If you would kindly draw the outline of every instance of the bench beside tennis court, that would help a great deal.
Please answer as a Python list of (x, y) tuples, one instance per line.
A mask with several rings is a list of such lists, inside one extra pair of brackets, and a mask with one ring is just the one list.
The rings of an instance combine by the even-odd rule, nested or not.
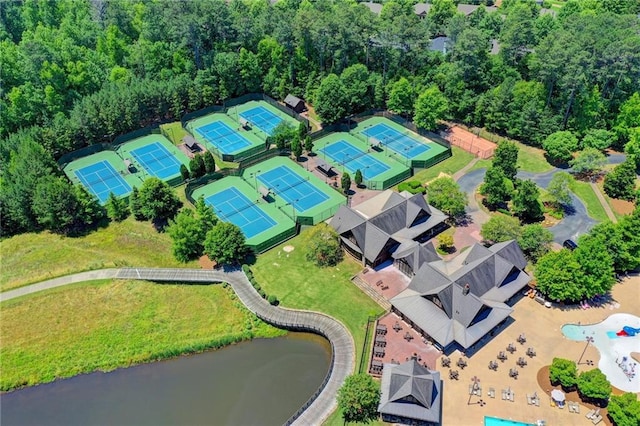
[(241, 130), (239, 123), (233, 120), (227, 115), (223, 113), (214, 113), (190, 121), (185, 127), (194, 137), (198, 141), (208, 149), (225, 161), (233, 161), (243, 158), (261, 150), (265, 150), (265, 145), (264, 140), (257, 135), (254, 131)]
[(91, 194), (95, 195), (102, 205), (106, 202), (111, 192), (117, 197), (127, 197), (131, 192), (133, 186), (141, 187), (142, 181), (138, 177), (128, 172), (122, 159), (113, 151), (102, 151), (73, 161), (64, 167), (65, 173), (72, 183), (83, 185)]
[(184, 164), (188, 168), (189, 160), (187, 156), (162, 135), (158, 134), (153, 134), (127, 141), (119, 146), (116, 151), (123, 159), (129, 159), (141, 172), (142, 178), (155, 177), (171, 184), (178, 184), (182, 182), (182, 177), (180, 171), (180, 166)]
[(243, 178), (258, 192), (269, 193), (269, 198), (273, 199), (275, 206), (288, 216), (295, 219), (298, 223), (313, 225), (332, 216), (336, 212), (340, 205), (346, 204), (346, 197), (331, 187), (326, 183), (288, 158), (284, 157), (275, 157), (248, 168), (243, 173)]
[(314, 142), (315, 149), (320, 157), (342, 172), (348, 172), (353, 180), (356, 171), (360, 170), (363, 176), (364, 184), (370, 189), (386, 189), (411, 176), (411, 169), (401, 161), (389, 157), (382, 152), (375, 151), (365, 142), (346, 132), (341, 132), (328, 135)]
[(294, 221), (281, 212), (272, 204), (262, 199), (252, 187), (239, 177), (227, 177), (194, 190), (192, 196), (196, 199), (203, 196), (207, 205), (211, 206), (220, 220), (232, 223), (238, 226), (245, 236), (247, 245), (257, 252), (261, 252), (282, 242), (296, 234), (296, 227)]
[(351, 133), (369, 146), (375, 146), (388, 156), (404, 163), (410, 167), (419, 168), (427, 168), (449, 157), (451, 152), (449, 148), (432, 140), (422, 136), (389, 119), (382, 117), (372, 117), (360, 123)]

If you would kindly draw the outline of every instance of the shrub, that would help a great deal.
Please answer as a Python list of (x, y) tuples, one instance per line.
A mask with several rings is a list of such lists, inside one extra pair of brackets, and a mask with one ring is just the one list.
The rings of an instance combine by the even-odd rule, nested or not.
[(267, 299), (270, 304), (274, 306), (276, 306), (280, 303), (279, 302), (278, 298), (274, 295), (269, 295)]
[(561, 358), (554, 358), (552, 363), (549, 369), (550, 381), (555, 384), (559, 383), (566, 390), (572, 389), (577, 384), (577, 367), (575, 362), (573, 361)]
[(263, 298), (266, 298), (266, 293), (261, 289), (258, 290), (259, 295)]
[(577, 386), (580, 394), (588, 399), (602, 400), (606, 400), (609, 398), (612, 389), (610, 384), (605, 375), (598, 368), (587, 371), (580, 374), (577, 380)]
[(398, 191), (401, 192), (406, 191), (412, 194), (425, 193), (426, 193), (426, 188), (418, 181), (406, 181), (398, 185)]

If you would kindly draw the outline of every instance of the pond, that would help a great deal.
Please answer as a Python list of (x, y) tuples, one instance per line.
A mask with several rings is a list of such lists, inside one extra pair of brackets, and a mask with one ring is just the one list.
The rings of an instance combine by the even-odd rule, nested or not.
[(315, 392), (328, 372), (331, 354), (329, 342), (319, 336), (303, 333), (290, 333), (285, 337), (270, 339), (257, 339), (214, 351), (117, 370), (109, 373), (93, 373), (8, 393), (1, 395), (1, 425), (175, 425), (198, 424), (233, 425), (282, 425)]

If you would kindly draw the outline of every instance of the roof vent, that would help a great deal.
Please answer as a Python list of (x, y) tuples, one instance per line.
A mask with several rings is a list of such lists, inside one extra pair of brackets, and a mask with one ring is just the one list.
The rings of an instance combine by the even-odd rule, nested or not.
[(470, 287), (468, 283), (464, 285), (462, 293), (463, 295), (467, 295), (469, 293), (470, 289)]

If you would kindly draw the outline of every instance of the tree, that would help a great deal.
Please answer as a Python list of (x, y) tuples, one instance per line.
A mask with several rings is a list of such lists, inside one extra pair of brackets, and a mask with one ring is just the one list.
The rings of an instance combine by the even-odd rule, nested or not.
[(336, 122), (345, 117), (349, 107), (349, 100), (347, 96), (347, 91), (339, 77), (334, 74), (330, 74), (322, 80), (315, 96), (315, 108), (318, 115), (322, 122), (326, 124), (331, 124)]
[(581, 286), (582, 290), (583, 296), (589, 298), (599, 295), (604, 295), (610, 290), (615, 282), (614, 276), (613, 261), (609, 253), (605, 250), (597, 239), (589, 238), (580, 238), (578, 248), (572, 253), (580, 266), (582, 273), (581, 279), (577, 283)]
[(569, 163), (575, 173), (587, 176), (598, 175), (605, 165), (607, 160), (604, 154), (599, 150), (595, 148), (585, 148), (585, 149), (577, 153), (576, 157), (572, 160)]
[(204, 251), (207, 256), (218, 264), (233, 264), (242, 260), (248, 252), (248, 249), (245, 242), (245, 237), (239, 227), (231, 223), (219, 221), (212, 229), (207, 232), (204, 244)]
[(561, 358), (554, 358), (549, 368), (549, 376), (552, 384), (558, 383), (561, 384), (564, 389), (568, 390), (573, 388), (577, 382), (577, 367), (575, 362), (573, 361)]
[(337, 265), (343, 258), (343, 252), (340, 243), (339, 236), (333, 228), (324, 223), (320, 223), (309, 232), (306, 245), (306, 259), (321, 267)]
[(380, 400), (380, 390), (379, 385), (370, 375), (363, 373), (348, 376), (338, 392), (337, 398), (338, 404), (345, 422), (356, 422), (369, 423), (377, 418), (377, 410)]
[(308, 154), (313, 152), (313, 142), (310, 136), (306, 136), (304, 142), (304, 146), (305, 150)]
[(40, 179), (33, 194), (32, 208), (36, 218), (37, 222), (45, 228), (57, 233), (70, 233), (75, 224), (79, 206), (72, 187), (67, 180), (61, 177), (46, 176)]
[(372, 95), (369, 84), (369, 79), (370, 75), (366, 66), (362, 64), (354, 64), (344, 69), (341, 74), (340, 78), (345, 88), (345, 91), (348, 102), (348, 111), (353, 114), (371, 106), (372, 102)]
[(129, 197), (129, 208), (131, 213), (136, 220), (144, 220), (146, 219), (142, 211), (138, 187), (134, 186), (131, 193)]
[(438, 120), (444, 119), (448, 111), (448, 102), (446, 98), (438, 88), (437, 86), (431, 86), (421, 93), (415, 103), (414, 123), (419, 127), (429, 130), (436, 130)]
[(570, 188), (573, 182), (573, 178), (568, 172), (559, 172), (554, 174), (547, 188), (547, 191), (552, 198), (554, 203), (558, 205), (562, 204), (563, 205), (568, 206), (572, 204), (571, 192)]
[(214, 212), (212, 207), (205, 203), (204, 196), (201, 195), (196, 201), (195, 205), (196, 211), (196, 215), (199, 221), (200, 225), (202, 234), (204, 235), (218, 223), (218, 219)]
[(597, 368), (583, 372), (577, 377), (577, 386), (580, 394), (588, 399), (603, 400), (607, 400), (611, 394), (612, 389), (611, 385), (604, 374)]
[(557, 252), (549, 252), (538, 260), (535, 269), (535, 275), (537, 282), (537, 289), (552, 300), (570, 302), (576, 302), (584, 298), (584, 293), (581, 284), (584, 279), (581, 267), (572, 252), (566, 249), (563, 249)]
[(389, 98), (387, 102), (387, 107), (392, 111), (401, 115), (408, 116), (414, 112), (415, 93), (412, 85), (405, 77), (401, 78), (392, 85), (389, 94)]
[(190, 161), (190, 165), (189, 167), (191, 171), (191, 178), (198, 178), (202, 176), (206, 173), (206, 170), (202, 154), (196, 154)]
[(205, 151), (203, 155), (203, 163), (205, 171), (207, 174), (215, 171), (215, 160), (211, 152), (209, 151)]
[(282, 121), (275, 127), (272, 133), (271, 138), (279, 150), (284, 150), (291, 145), (293, 141), (297, 139), (297, 134), (295, 128), (291, 126), (288, 122)]
[(547, 154), (552, 161), (558, 163), (567, 162), (572, 159), (572, 154), (578, 149), (578, 140), (574, 134), (570, 131), (558, 131), (548, 136), (543, 143), (543, 147), (547, 152)]
[(345, 171), (342, 175), (341, 180), (341, 187), (344, 193), (347, 195), (349, 191), (351, 186), (351, 179), (349, 173)]
[(76, 221), (76, 226), (79, 228), (87, 228), (94, 227), (106, 216), (105, 208), (101, 205), (96, 196), (91, 193), (82, 185), (73, 185), (73, 189), (78, 205), (78, 210), (75, 217)]
[(589, 129), (585, 134), (581, 142), (582, 149), (589, 148), (593, 148), (600, 151), (603, 151), (610, 147), (615, 139), (615, 134), (612, 132), (605, 129)]
[(501, 214), (498, 214), (491, 217), (487, 222), (483, 224), (480, 233), (484, 240), (493, 243), (497, 243), (520, 238), (522, 232), (522, 228), (518, 219), (514, 217)]
[(480, 193), (485, 196), (485, 202), (489, 207), (494, 209), (505, 204), (511, 195), (506, 182), (508, 180), (501, 168), (494, 167), (490, 167), (485, 174), (484, 182), (480, 189)]
[(526, 222), (531, 222), (540, 220), (543, 216), (543, 212), (541, 203), (539, 199), (539, 190), (536, 184), (530, 180), (523, 180), (518, 183), (517, 189), (513, 198), (513, 210), (516, 216)]
[(291, 142), (291, 150), (296, 160), (298, 160), (302, 154), (303, 150), (302, 143), (297, 139), (293, 139)]
[(427, 191), (429, 203), (436, 208), (442, 211), (449, 216), (454, 217), (459, 217), (465, 215), (465, 208), (468, 204), (467, 195), (461, 191), (459, 186), (451, 177), (441, 177), (431, 182), (427, 187)]
[(119, 198), (115, 196), (111, 191), (105, 204), (107, 215), (111, 220), (118, 222), (125, 220), (129, 215), (129, 207), (127, 203), (125, 198)]
[(519, 149), (515, 143), (504, 140), (499, 142), (492, 161), (492, 166), (500, 168), (508, 179), (513, 180), (517, 173), (517, 162)]
[(530, 224), (522, 227), (521, 234), (517, 239), (518, 244), (528, 259), (535, 263), (543, 256), (549, 252), (551, 244), (553, 240), (553, 233), (539, 224)]
[(431, 8), (427, 17), (431, 34), (436, 35), (440, 35), (444, 33), (450, 21), (457, 13), (456, 5), (453, 0), (433, 0)]
[(354, 180), (357, 186), (359, 187), (361, 186), (363, 181), (363, 177), (362, 173), (360, 169), (357, 169), (355, 174), (354, 176)]
[(624, 151), (630, 159), (634, 160), (635, 164), (636, 170), (640, 169), (640, 127), (636, 127), (628, 129), (628, 134), (629, 140), (624, 146)]
[(640, 92), (636, 92), (620, 106), (620, 110), (616, 120), (615, 130), (619, 138), (625, 143), (629, 137), (629, 128), (640, 127)]
[(181, 164), (180, 167), (180, 173), (183, 180), (183, 181), (187, 181), (190, 177), (190, 173), (188, 168), (183, 164)]
[(612, 395), (607, 407), (609, 416), (610, 416), (616, 426), (637, 426), (640, 422), (640, 402), (636, 394), (629, 392), (619, 395)]
[(445, 252), (450, 253), (452, 250), (454, 246), (454, 240), (453, 235), (445, 233), (441, 233), (438, 237), (438, 245), (439, 249)]
[(176, 216), (174, 220), (169, 220), (169, 225), (166, 230), (172, 241), (172, 252), (177, 260), (183, 262), (187, 262), (198, 257), (203, 253), (204, 247), (204, 241), (206, 237), (206, 232), (202, 227), (200, 222), (191, 209), (182, 209)]
[(145, 219), (153, 221), (157, 226), (162, 227), (167, 221), (175, 216), (182, 204), (172, 188), (166, 183), (155, 177), (152, 177), (145, 180), (140, 188), (138, 196), (140, 205), (140, 213)]
[(628, 157), (624, 162), (614, 167), (614, 169), (605, 176), (603, 188), (606, 194), (613, 198), (616, 198), (628, 200), (633, 200), (635, 195), (636, 175), (635, 161)]

